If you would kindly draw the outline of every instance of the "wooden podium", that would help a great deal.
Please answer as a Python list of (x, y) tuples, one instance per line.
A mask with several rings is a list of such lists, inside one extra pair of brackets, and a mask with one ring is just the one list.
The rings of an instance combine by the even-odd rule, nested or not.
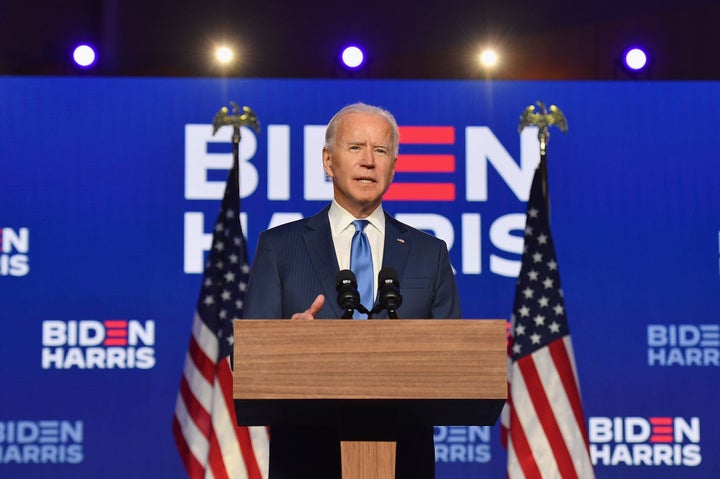
[(238, 425), (297, 426), (320, 424), (337, 424), (339, 430), (346, 431), (341, 444), (343, 479), (394, 478), (395, 448), (391, 432), (394, 427), (405, 425), (495, 425), (507, 395), (506, 320), (320, 320), (312, 321), (264, 320), (243, 320), (234, 322), (233, 395)]

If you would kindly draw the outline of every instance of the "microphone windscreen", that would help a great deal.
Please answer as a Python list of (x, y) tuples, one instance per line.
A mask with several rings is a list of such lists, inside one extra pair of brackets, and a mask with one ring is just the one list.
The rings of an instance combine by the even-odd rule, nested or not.
[(350, 284), (357, 288), (357, 283), (356, 278), (353, 272), (349, 269), (345, 269), (338, 272), (336, 276), (336, 288), (339, 288), (346, 284)]
[(399, 276), (397, 272), (394, 268), (388, 267), (384, 267), (386, 268), (382, 268), (378, 276), (378, 285), (386, 284), (389, 282), (399, 288)]

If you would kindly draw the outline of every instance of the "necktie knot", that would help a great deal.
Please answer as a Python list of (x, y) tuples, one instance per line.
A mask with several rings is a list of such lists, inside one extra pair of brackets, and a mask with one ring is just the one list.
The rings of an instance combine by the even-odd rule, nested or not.
[(369, 223), (369, 220), (354, 220), (353, 223), (355, 227), (356, 231), (356, 235), (358, 233), (363, 233), (365, 228)]

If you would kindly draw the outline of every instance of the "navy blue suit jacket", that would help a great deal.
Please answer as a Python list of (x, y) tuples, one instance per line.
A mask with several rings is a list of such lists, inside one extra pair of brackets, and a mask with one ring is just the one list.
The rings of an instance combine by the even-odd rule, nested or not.
[[(316, 215), (270, 229), (261, 234), (253, 260), (244, 311), (244, 319), (286, 319), (297, 313), (307, 310), (318, 294), (325, 294), (325, 304), (317, 316), (318, 319), (337, 319), (343, 312), (337, 304), (336, 277), (339, 270), (328, 218), (328, 206)], [(392, 267), (398, 272), (403, 303), (397, 311), (401, 319), (440, 319), (461, 317), (460, 302), (446, 246), (443, 241), (400, 222), (386, 214), (383, 267)], [(385, 312), (374, 316), (383, 319)]]
[[(244, 319), (286, 319), (297, 313), (306, 311), (318, 294), (324, 293), (326, 300), (316, 319), (338, 319), (343, 312), (337, 304), (336, 277), (339, 270), (328, 217), (329, 206), (316, 215), (267, 230), (261, 234), (253, 261), (244, 310)], [(383, 267), (392, 267), (398, 272), (403, 302), (396, 312), (403, 319), (461, 318), (459, 299), (446, 245), (443, 241), (395, 220), (386, 213)], [(341, 479), (340, 447), (341, 433), (331, 425), (320, 425), (313, 429), (273, 427), (270, 432), (270, 479)], [(396, 479), (434, 479), (435, 466), (432, 426), (396, 429)], [(385, 310), (375, 318), (387, 317)]]

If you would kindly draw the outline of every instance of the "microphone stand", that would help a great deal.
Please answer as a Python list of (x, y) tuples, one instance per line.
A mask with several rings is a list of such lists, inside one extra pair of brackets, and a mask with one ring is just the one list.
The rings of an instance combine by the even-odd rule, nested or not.
[(359, 308), (357, 309), (361, 312), (368, 314), (368, 319), (372, 319), (372, 315), (376, 314), (387, 308), (388, 313), (388, 319), (399, 319), (396, 309), (393, 305), (388, 305), (388, 307), (384, 307), (380, 304), (377, 304), (371, 311), (367, 312), (367, 311), (363, 306), (364, 311)]
[(341, 319), (352, 319), (355, 309), (361, 313), (368, 315), (368, 319), (372, 319), (371, 315), (377, 311), (369, 311), (361, 304), (356, 307), (358, 308), (348, 307), (346, 308), (340, 318)]

